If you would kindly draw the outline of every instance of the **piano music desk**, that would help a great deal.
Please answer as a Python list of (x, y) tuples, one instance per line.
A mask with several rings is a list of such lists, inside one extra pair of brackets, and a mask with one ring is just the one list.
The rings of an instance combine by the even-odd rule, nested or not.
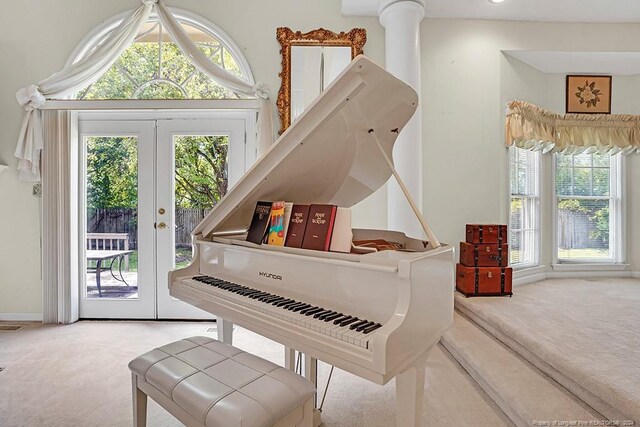
[[(125, 256), (131, 254), (133, 250), (87, 250), (86, 255), (87, 261), (96, 261), (95, 274), (96, 272), (96, 283), (100, 297), (102, 296), (101, 283), (102, 262), (104, 261), (111, 260), (109, 267), (111, 274), (115, 279), (124, 283), (128, 287), (130, 286), (125, 280), (122, 274), (122, 262)], [(118, 268), (119, 278), (113, 273), (113, 266), (117, 258), (118, 262)]]

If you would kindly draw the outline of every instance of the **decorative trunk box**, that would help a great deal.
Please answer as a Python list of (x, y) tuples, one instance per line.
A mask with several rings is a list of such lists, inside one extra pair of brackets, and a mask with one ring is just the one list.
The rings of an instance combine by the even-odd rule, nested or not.
[(512, 267), (471, 267), (458, 263), (456, 267), (456, 289), (466, 296), (493, 296), (512, 295)]
[(466, 243), (496, 243), (501, 245), (508, 243), (507, 230), (507, 225), (489, 224), (466, 224)]
[(494, 244), (490, 243), (484, 244), (473, 244), (464, 242), (460, 242), (460, 263), (466, 266), (479, 267), (506, 267), (508, 264), (509, 253), (507, 244)]

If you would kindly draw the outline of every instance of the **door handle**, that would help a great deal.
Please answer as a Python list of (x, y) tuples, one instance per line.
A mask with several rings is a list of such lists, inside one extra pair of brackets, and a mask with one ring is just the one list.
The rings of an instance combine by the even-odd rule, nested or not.
[(163, 229), (167, 227), (166, 223), (165, 222), (161, 222), (157, 224), (156, 228)]

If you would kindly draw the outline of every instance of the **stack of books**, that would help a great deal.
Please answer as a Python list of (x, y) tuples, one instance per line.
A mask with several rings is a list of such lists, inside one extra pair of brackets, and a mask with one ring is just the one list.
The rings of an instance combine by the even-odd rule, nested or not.
[(256, 206), (246, 240), (254, 243), (324, 251), (329, 251), (350, 253), (352, 244), (351, 209), (323, 204), (298, 204), (282, 201), (269, 202), (259, 201)]

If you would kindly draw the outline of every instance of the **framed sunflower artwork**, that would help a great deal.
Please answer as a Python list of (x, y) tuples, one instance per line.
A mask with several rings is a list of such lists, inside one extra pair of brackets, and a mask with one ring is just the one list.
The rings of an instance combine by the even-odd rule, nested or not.
[(611, 88), (612, 76), (576, 75), (567, 75), (566, 80), (566, 113), (595, 114), (611, 114)]

